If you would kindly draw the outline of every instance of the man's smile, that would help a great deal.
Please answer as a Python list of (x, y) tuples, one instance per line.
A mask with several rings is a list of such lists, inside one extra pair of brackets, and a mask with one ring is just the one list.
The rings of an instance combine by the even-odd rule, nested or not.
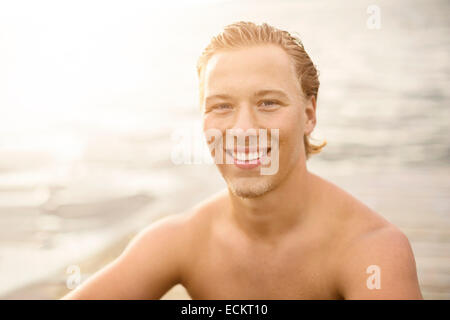
[(234, 161), (232, 161), (238, 168), (243, 169), (252, 169), (258, 167), (261, 163), (265, 163), (265, 161), (270, 154), (271, 148), (261, 148), (259, 149), (251, 147), (236, 147), (233, 149), (226, 149), (226, 154)]

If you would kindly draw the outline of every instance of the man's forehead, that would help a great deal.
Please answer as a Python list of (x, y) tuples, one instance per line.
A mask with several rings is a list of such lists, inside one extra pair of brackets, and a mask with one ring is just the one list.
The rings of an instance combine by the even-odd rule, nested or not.
[(213, 55), (209, 60), (205, 70), (205, 81), (206, 89), (220, 88), (233, 87), (237, 85), (256, 84), (260, 83), (265, 86), (288, 87), (293, 87), (297, 88), (298, 84), (293, 63), (291, 59), (283, 49), (274, 45), (262, 45), (221, 51)]

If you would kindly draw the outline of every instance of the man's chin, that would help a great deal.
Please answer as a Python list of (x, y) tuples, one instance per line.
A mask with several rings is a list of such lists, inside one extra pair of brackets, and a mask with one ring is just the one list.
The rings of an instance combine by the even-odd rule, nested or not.
[(273, 189), (271, 185), (268, 181), (255, 181), (251, 178), (240, 178), (233, 181), (227, 181), (228, 187), (232, 194), (238, 197), (243, 198), (257, 198), (262, 196), (269, 192)]

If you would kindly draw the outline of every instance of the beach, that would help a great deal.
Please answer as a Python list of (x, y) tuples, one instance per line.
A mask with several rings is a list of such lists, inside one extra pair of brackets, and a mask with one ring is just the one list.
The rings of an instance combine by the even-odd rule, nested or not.
[[(444, 0), (378, 1), (381, 17), (380, 27), (373, 29), (368, 24), (371, 3), (363, 1), (341, 3), (328, 0), (306, 1), (215, 1), (206, 4), (198, 3), (190, 5), (173, 2), (156, 7), (152, 4), (138, 1), (71, 5), (29, 1), (27, 6), (0, 4), (0, 202), (0, 299), (58, 299), (68, 292), (69, 270), (80, 269), (82, 282), (118, 256), (137, 232), (162, 217), (181, 213), (226, 187), (216, 168), (205, 161), (208, 157), (202, 135), (202, 115), (199, 109), (196, 64), (199, 55), (210, 39), (226, 25), (240, 20), (270, 23), (298, 35), (319, 71), (320, 86), (317, 104), (317, 124), (312, 137), (328, 142), (322, 153), (312, 156), (308, 163), (308, 169), (349, 192), (401, 229), (410, 240), (416, 259), (420, 285), (425, 299), (450, 299), (450, 91), (450, 41), (449, 2)], [(163, 299), (190, 298), (181, 286), (175, 286)]]

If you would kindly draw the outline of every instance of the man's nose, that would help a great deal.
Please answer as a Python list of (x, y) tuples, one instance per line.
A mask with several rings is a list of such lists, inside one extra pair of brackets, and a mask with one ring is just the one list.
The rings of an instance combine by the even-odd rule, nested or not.
[(232, 129), (241, 129), (245, 131), (249, 129), (255, 129), (254, 116), (250, 107), (251, 106), (242, 106), (242, 108), (241, 106), (236, 114), (236, 116)]

